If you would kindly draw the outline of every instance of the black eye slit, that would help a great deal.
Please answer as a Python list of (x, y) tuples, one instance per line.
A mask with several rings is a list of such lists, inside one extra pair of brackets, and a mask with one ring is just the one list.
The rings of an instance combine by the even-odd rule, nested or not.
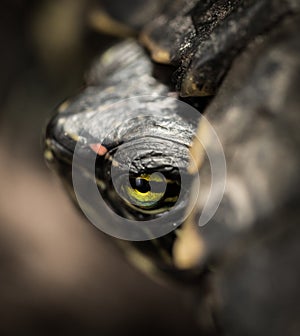
[(133, 188), (137, 190), (142, 193), (146, 193), (150, 191), (151, 189), (150, 183), (146, 179), (139, 177), (135, 177), (137, 178), (130, 178), (130, 183), (132, 187)]

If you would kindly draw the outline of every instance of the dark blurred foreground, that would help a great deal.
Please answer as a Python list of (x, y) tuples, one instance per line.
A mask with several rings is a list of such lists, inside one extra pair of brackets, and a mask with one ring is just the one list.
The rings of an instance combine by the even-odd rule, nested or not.
[(82, 84), (84, 71), (93, 57), (105, 47), (109, 39), (91, 31), (85, 26), (84, 15), (89, 3), (83, 0), (54, 0), (48, 1), (6, 0), (1, 2), (0, 39), (1, 43), (0, 76), (0, 163), (1, 188), (0, 204), (0, 335), (126, 335), (133, 334), (198, 335), (192, 314), (182, 303), (189, 294), (178, 290), (157, 285), (130, 267), (106, 242), (103, 236), (76, 213), (59, 184), (45, 166), (42, 154), (42, 130), (53, 109), (61, 100), (77, 91)]

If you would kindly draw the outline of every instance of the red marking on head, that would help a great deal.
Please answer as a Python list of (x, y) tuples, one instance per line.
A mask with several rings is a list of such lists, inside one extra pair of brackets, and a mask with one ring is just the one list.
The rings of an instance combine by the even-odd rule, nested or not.
[(89, 146), (97, 155), (102, 156), (106, 154), (107, 152), (107, 148), (102, 145), (98, 143), (99, 144), (95, 143), (97, 144), (90, 144)]

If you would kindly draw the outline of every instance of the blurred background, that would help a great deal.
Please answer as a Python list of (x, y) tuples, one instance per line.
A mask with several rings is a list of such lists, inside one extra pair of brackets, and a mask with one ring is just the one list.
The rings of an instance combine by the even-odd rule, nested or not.
[(189, 294), (182, 289), (156, 284), (134, 269), (108, 244), (104, 236), (80, 216), (70, 202), (58, 181), (47, 168), (43, 159), (42, 138), (43, 130), (54, 109), (63, 99), (76, 93), (84, 83), (84, 74), (94, 57), (115, 40), (92, 30), (87, 23), (86, 17), (95, 1), (79, 0), (1, 0), (0, 37), (1, 48), (0, 59), (0, 184), (0, 335), (127, 335), (140, 333), (144, 335), (164, 334), (169, 335), (199, 335), (191, 312), (185, 302)]

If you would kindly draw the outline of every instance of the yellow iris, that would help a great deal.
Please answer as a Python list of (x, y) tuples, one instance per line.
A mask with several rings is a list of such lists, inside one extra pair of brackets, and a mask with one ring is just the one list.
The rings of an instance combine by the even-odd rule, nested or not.
[(163, 197), (165, 193), (167, 182), (164, 176), (160, 173), (154, 173), (152, 174), (142, 174), (138, 177), (134, 179), (134, 182), (130, 185), (126, 185), (125, 189), (126, 193), (132, 204), (142, 208), (147, 209), (152, 207), (156, 205)]

